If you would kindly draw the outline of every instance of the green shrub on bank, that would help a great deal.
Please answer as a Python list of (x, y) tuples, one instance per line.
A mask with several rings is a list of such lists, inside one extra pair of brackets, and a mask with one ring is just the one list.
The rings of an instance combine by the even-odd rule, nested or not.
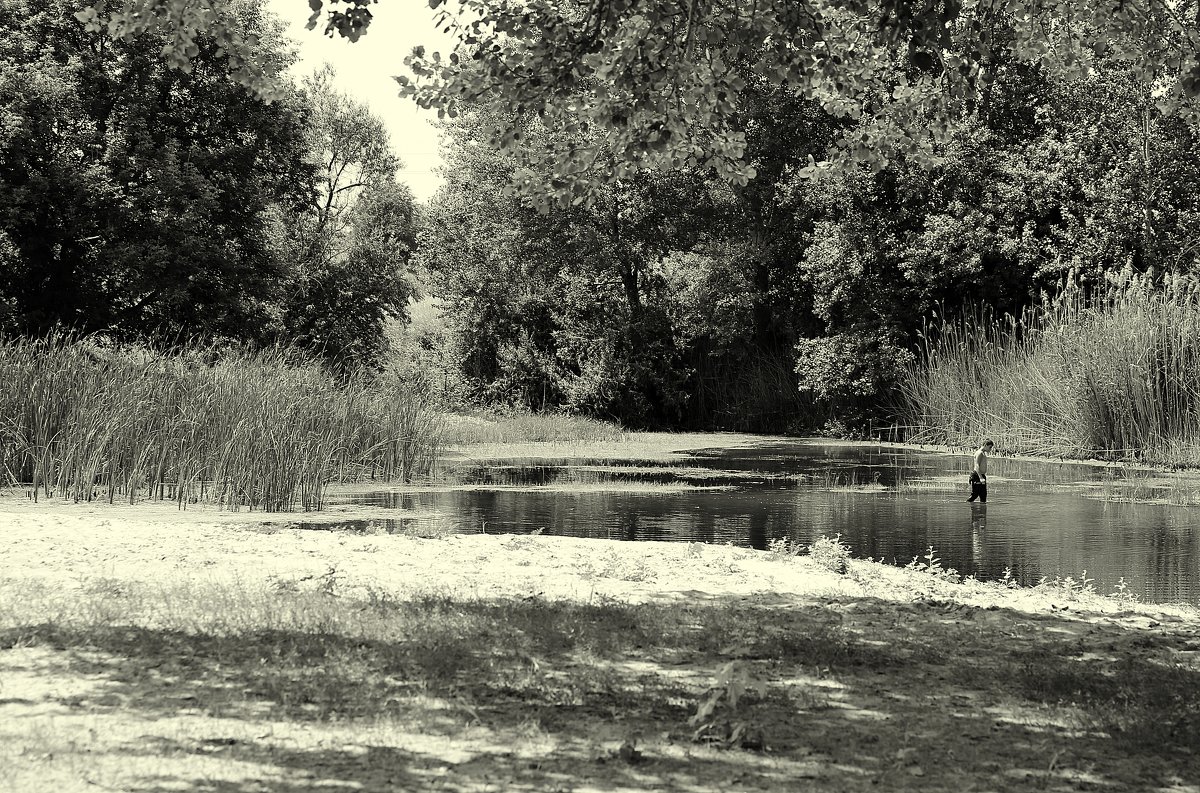
[(320, 367), (284, 350), (249, 351), (185, 348), (166, 355), (137, 349), (109, 349), (87, 339), (56, 335), (43, 339), (0, 337), (0, 478), (28, 485), (35, 499), (39, 493), (83, 500), (148, 498), (214, 502), (223, 506), (275, 510), (320, 508), (327, 483), (364, 478), (407, 479), (428, 472), (440, 445), (440, 417), (408, 383), (395, 376), (355, 377), (337, 383)]
[(907, 401), (907, 423), (917, 429), (917, 440), (974, 446), (982, 436), (992, 437), (1005, 450), (1070, 457), (1095, 457), (1200, 464), (1200, 288), (1192, 279), (1172, 279), (1160, 287), (1132, 278), (1088, 299), (1076, 288), (1015, 318), (996, 319), (982, 312), (944, 323), (926, 336), (926, 345), (902, 387)]

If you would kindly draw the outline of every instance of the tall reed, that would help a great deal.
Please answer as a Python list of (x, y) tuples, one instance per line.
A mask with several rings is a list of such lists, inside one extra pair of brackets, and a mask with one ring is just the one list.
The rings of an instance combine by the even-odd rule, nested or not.
[(1133, 277), (1089, 296), (1077, 288), (1068, 288), (1055, 300), (1046, 299), (1019, 317), (994, 318), (981, 309), (926, 330), (924, 349), (903, 384), (907, 422), (917, 429), (914, 439), (970, 445), (986, 434), (1007, 450), (1060, 456), (1139, 460), (1165, 464), (1200, 464), (1200, 289), (1192, 279), (1170, 278), (1156, 285)]
[(365, 478), (408, 479), (429, 472), (440, 446), (440, 414), (423, 398), (422, 391), (397, 377), (356, 377), (336, 383), (320, 367), (284, 350), (218, 352), (208, 348), (188, 348), (165, 354), (136, 349), (109, 349), (89, 340), (59, 334), (35, 340), (0, 336), (0, 478), (28, 485), (35, 499), (39, 493), (77, 499), (174, 499), (182, 506), (197, 500), (270, 511), (320, 508), (327, 483)]

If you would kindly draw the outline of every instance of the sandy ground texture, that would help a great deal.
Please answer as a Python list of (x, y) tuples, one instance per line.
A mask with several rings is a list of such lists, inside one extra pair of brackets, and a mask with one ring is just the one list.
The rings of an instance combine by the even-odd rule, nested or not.
[[(525, 535), (421, 537), (296, 529), (297, 516), (139, 505), (37, 504), (13, 493), (0, 498), (0, 791), (372, 791), (1079, 790), (1200, 792), (1200, 613), (1189, 607), (1139, 604), (1064, 588), (1010, 589), (859, 561), (825, 567), (806, 557), (694, 543), (632, 543)], [(320, 516), (327, 521), (372, 517), (368, 508), (344, 507)]]

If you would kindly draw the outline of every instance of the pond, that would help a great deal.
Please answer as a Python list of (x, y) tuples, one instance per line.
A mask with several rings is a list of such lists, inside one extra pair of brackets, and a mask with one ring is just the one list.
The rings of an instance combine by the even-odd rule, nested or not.
[[(763, 440), (747, 448), (694, 450), (681, 462), (589, 460), (509, 460), (485, 464), (452, 464), (444, 473), (445, 486), (346, 495), (343, 501), (434, 515), (441, 529), (462, 532), (531, 533), (626, 540), (702, 541), (766, 548), (772, 540), (785, 537), (806, 545), (822, 535), (839, 535), (855, 556), (904, 565), (932, 550), (943, 565), (988, 581), (1010, 575), (1024, 585), (1057, 578), (1090, 579), (1099, 592), (1112, 592), (1124, 584), (1129, 592), (1155, 602), (1200, 602), (1200, 507), (1114, 501), (1114, 470), (1098, 465), (991, 458), (988, 505), (966, 504), (968, 456), (869, 444), (833, 443), (819, 439)], [(397, 517), (343, 526), (354, 531), (410, 530), (414, 520)]]

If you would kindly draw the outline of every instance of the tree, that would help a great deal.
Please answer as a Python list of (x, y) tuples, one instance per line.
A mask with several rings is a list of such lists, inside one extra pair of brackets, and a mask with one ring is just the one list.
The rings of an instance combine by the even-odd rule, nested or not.
[[(277, 207), (299, 204), (312, 182), (304, 164), (303, 113), (293, 96), (269, 104), (227, 79), (213, 40), (197, 36), (189, 72), (168, 68), (160, 56), (165, 39), (148, 34), (116, 42), (87, 31), (71, 14), (82, 6), (69, 0), (45, 4), (2, 0), (0, 12), (0, 113), (6, 120), (0, 138), (0, 252), (8, 260), (0, 273), (0, 306), (11, 329), (38, 334), (58, 324), (89, 331), (104, 330), (115, 335), (158, 333), (177, 338), (188, 335), (262, 338), (271, 332), (278, 279), (285, 266), (271, 246), (271, 219)], [(246, 2), (235, 7), (237, 26), (259, 37), (263, 73), (275, 74), (289, 62), (277, 27)]]
[(351, 237), (350, 216), (362, 192), (393, 181), (401, 162), (392, 151), (385, 125), (368, 107), (333, 86), (334, 68), (327, 64), (301, 82), (311, 110), (307, 137), (317, 170), (317, 189), (309, 212), (302, 216), (298, 234), (304, 247), (303, 256), (306, 261), (322, 264), (345, 257)]
[[(453, 113), (461, 102), (486, 93), (503, 92), (512, 111), (536, 113), (554, 127), (586, 126), (605, 131), (603, 146), (616, 154), (619, 164), (611, 173), (589, 173), (597, 148), (550, 152), (545, 160), (562, 163), (555, 174), (567, 183), (553, 190), (560, 199), (593, 195), (596, 184), (646, 165), (698, 165), (711, 168), (734, 184), (743, 184), (756, 173), (744, 160), (745, 136), (734, 123), (749, 85), (743, 68), (820, 105), (829, 114), (856, 122), (855, 136), (841, 138), (828, 154), (833, 161), (867, 163), (878, 169), (898, 158), (931, 165), (937, 161), (937, 146), (952, 133), (954, 120), (977, 105), (996, 76), (991, 70), (997, 61), (1030, 62), (1067, 80), (1086, 76), (1098, 58), (1123, 61), (1164, 110), (1175, 110), (1200, 91), (1196, 5), (1159, 0), (1101, 3), (1084, 0), (923, 0), (810, 0), (751, 0), (731, 3), (702, 0), (501, 3), (469, 0), (430, 0), (445, 28), (457, 35), (459, 44), (448, 57), (418, 49), (407, 61), (416, 79), (401, 86), (422, 105)], [(333, 11), (327, 26), (344, 34), (348, 23), (361, 36), (354, 16)], [(497, 129), (497, 143), (511, 146), (512, 127)], [(367, 0), (351, 0), (345, 6), (362, 8)]]
[(303, 81), (304, 95), (311, 110), (306, 135), (317, 184), (309, 202), (290, 217), (290, 245), (294, 262), (283, 307), (284, 337), (290, 342), (315, 351), (340, 367), (377, 366), (386, 347), (385, 327), (387, 319), (403, 317), (416, 286), (408, 274), (408, 264), (415, 251), (417, 228), (414, 200), (408, 188), (395, 182), (400, 162), (393, 152), (383, 122), (364, 105), (332, 86), (333, 69), (327, 65)]
[[(681, 365), (662, 296), (661, 258), (671, 249), (687, 246), (696, 235), (693, 204), (705, 195), (698, 181), (685, 174), (645, 174), (611, 185), (590, 208), (580, 205), (540, 215), (532, 200), (514, 193), (511, 182), (545, 177), (524, 169), (519, 156), (496, 156), (487, 144), (486, 131), (493, 108), (484, 104), (446, 125), (447, 184), (430, 206), (430, 227), (423, 254), (432, 275), (434, 294), (442, 298), (461, 341), (462, 364), (488, 394), (539, 408), (560, 406), (639, 424), (677, 421), (681, 397)], [(521, 134), (525, 146), (540, 147), (553, 134), (527, 119)]]
[[(549, 190), (563, 203), (594, 200), (598, 188), (648, 165), (699, 165), (739, 185), (753, 177), (754, 169), (743, 161), (746, 139), (732, 123), (746, 88), (741, 63), (768, 81), (820, 103), (830, 114), (859, 122), (857, 131), (830, 150), (831, 161), (871, 163), (877, 169), (898, 158), (932, 164), (956, 117), (978, 105), (997, 76), (992, 67), (997, 57), (1035, 64), (1071, 80), (1085, 76), (1099, 57), (1123, 61), (1163, 111), (1175, 111), (1200, 91), (1197, 10), (1192, 0), (920, 0), (642, 0), (533, 0), (516, 4), (495, 0), (430, 0), (436, 24), (459, 39), (447, 55), (417, 49), (407, 61), (416, 79), (401, 87), (421, 104), (452, 115), (484, 96), (502, 95), (512, 116), (534, 113), (553, 128), (601, 131), (596, 145), (538, 153), (537, 160), (553, 168)], [(252, 43), (227, 35), (218, 0), (130, 0), (121, 12), (81, 15), (94, 30), (105, 24), (114, 35), (133, 35), (165, 26), (176, 38), (170, 57), (186, 66), (193, 31), (214, 28), (243, 82), (264, 82), (244, 70), (254, 62)], [(310, 0), (312, 28), (325, 16), (325, 31), (355, 40), (369, 30), (374, 0)], [(497, 127), (495, 142), (514, 150), (518, 123)], [(612, 168), (593, 168), (602, 149), (615, 157)]]
[(346, 221), (344, 250), (334, 257), (305, 264), (289, 284), (283, 319), (283, 339), (312, 350), (343, 370), (361, 367), (379, 368), (387, 348), (386, 321), (406, 317), (407, 306), (417, 290), (407, 268), (415, 252), (418, 223), (414, 198), (406, 186), (390, 181), (374, 185), (359, 195)]

